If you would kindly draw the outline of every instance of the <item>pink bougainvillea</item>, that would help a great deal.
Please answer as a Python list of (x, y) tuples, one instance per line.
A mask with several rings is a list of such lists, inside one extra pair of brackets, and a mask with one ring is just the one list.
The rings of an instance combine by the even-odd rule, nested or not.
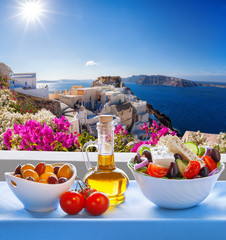
[(58, 118), (52, 119), (55, 125), (55, 129), (53, 129), (44, 123), (44, 125), (34, 120), (30, 120), (25, 123), (25, 125), (18, 124), (14, 124), (14, 129), (9, 129), (5, 132), (3, 136), (3, 140), (5, 145), (8, 149), (16, 148), (18, 150), (26, 150), (31, 151), (35, 150), (42, 151), (55, 151), (60, 150), (66, 151), (71, 148), (79, 147), (78, 139), (78, 135), (74, 135), (68, 131), (70, 126), (70, 124), (63, 115), (61, 118), (57, 119)]
[[(144, 125), (141, 125), (141, 130), (145, 130), (147, 137), (150, 133), (150, 138), (148, 141), (140, 141), (140, 142), (135, 144), (135, 145), (131, 150), (131, 152), (137, 152), (137, 150), (141, 145), (146, 144), (153, 146), (154, 146), (157, 144), (161, 137), (166, 135), (169, 134), (173, 136), (177, 134), (176, 133), (175, 131), (171, 131), (170, 129), (163, 125), (159, 125), (154, 119), (152, 123), (152, 124), (149, 130), (147, 124), (148, 123), (144, 123)], [(150, 132), (149, 131), (150, 129)]]
[(119, 124), (115, 126), (114, 132), (115, 134), (128, 135), (128, 131), (124, 129), (122, 125), (120, 124)]

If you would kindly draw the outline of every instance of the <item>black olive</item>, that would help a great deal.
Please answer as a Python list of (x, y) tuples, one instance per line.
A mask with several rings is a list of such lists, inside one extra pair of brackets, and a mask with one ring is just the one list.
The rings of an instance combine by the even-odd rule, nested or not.
[(141, 157), (137, 155), (136, 155), (134, 159), (134, 162), (137, 163), (141, 163), (142, 161)]
[(176, 153), (174, 155), (175, 160), (180, 159), (182, 160), (182, 158), (180, 154)]
[(220, 151), (219, 153), (218, 149), (213, 148), (211, 151), (211, 157), (215, 162), (219, 162), (221, 158)]
[(142, 153), (142, 157), (143, 156), (147, 158), (149, 162), (152, 162), (152, 156), (150, 151), (146, 150), (145, 149)]
[(205, 166), (201, 168), (199, 172), (199, 174), (201, 177), (205, 177), (208, 176), (209, 172), (208, 168)]
[(179, 169), (176, 163), (175, 162), (171, 162), (168, 172), (167, 176), (169, 177), (167, 178), (172, 178), (179, 177), (179, 173), (180, 175), (179, 170)]

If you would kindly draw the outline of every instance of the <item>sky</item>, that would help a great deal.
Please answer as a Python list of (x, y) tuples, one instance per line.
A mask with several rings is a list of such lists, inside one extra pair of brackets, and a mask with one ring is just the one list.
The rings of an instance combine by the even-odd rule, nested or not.
[(220, 0), (115, 0), (32, 0), (39, 3), (39, 13), (37, 18), (26, 12), (24, 8), (29, 0), (0, 0), (0, 60), (12, 68), (13, 72), (36, 72), (38, 80), (79, 79), (94, 79), (102, 75), (114, 75), (125, 77), (142, 74), (160, 74), (201, 81), (226, 81), (226, 0)]

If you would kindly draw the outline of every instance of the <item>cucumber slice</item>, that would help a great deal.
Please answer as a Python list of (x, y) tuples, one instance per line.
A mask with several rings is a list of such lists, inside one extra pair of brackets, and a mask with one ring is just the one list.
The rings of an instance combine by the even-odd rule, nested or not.
[(199, 152), (199, 149), (197, 145), (192, 142), (185, 142), (185, 144), (192, 152), (198, 156)]
[(186, 169), (186, 168), (189, 162), (181, 159), (177, 159), (176, 162), (176, 163), (178, 166), (180, 172), (183, 177), (184, 170)]
[(140, 155), (141, 157), (144, 150), (149, 150), (147, 151), (151, 152), (151, 149), (149, 145), (145, 144), (142, 145), (138, 148), (137, 153), (141, 154)]
[(217, 167), (218, 169), (221, 165), (221, 162), (219, 162), (221, 161), (217, 162)]
[(205, 154), (205, 150), (206, 151), (204, 147), (200, 146), (199, 147), (199, 151), (198, 155), (201, 157)]
[(147, 169), (149, 168), (146, 167), (142, 167), (138, 169), (137, 170), (137, 171), (145, 173), (147, 173)]

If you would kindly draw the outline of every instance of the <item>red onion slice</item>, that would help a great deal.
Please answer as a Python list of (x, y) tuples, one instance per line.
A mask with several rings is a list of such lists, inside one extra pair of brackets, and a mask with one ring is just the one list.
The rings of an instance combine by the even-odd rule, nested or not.
[(219, 172), (219, 169), (217, 168), (215, 169), (208, 174), (208, 176), (211, 176)]
[(147, 158), (142, 157), (141, 159), (144, 160), (140, 163), (138, 163), (134, 165), (134, 170), (136, 170), (143, 167), (147, 166), (149, 162)]
[(208, 156), (211, 157), (211, 152), (212, 148), (208, 147), (205, 147), (205, 152), (204, 156)]

